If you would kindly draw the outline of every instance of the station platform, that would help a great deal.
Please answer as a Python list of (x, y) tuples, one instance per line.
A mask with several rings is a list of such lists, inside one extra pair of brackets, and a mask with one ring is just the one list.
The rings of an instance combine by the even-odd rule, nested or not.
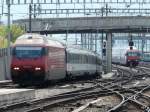
[(9, 83), (13, 81), (9, 80), (2, 80), (1, 82), (0, 80), (0, 84), (3, 83)]
[(8, 105), (10, 105), (24, 101), (29, 101), (33, 99), (35, 95), (35, 91), (31, 89), (0, 89), (0, 107)]
[(35, 99), (43, 99), (44, 98), (56, 96), (64, 93), (71, 92), (83, 89), (84, 88), (88, 88), (93, 86), (93, 84), (89, 83), (87, 83), (83, 85), (79, 84), (72, 84), (74, 85), (67, 84), (65, 85), (52, 88), (47, 88), (43, 89), (35, 90)]
[(6, 107), (8, 105), (12, 105), (22, 102), (30, 101), (29, 102), (32, 100), (37, 100), (49, 97), (52, 97), (56, 95), (56, 96), (60, 94), (62, 94), (68, 92), (72, 92), (78, 90), (80, 90), (86, 87), (91, 87), (94, 85), (90, 83), (87, 83), (83, 85), (81, 84), (68, 84), (60, 86), (53, 87), (51, 88), (35, 89), (0, 89), (0, 107)]

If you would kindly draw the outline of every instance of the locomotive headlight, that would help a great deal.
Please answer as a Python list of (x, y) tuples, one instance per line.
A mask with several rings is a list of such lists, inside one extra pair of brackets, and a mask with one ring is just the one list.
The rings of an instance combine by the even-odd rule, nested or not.
[(36, 69), (37, 71), (42, 69), (39, 67), (35, 67), (35, 71)]
[(19, 67), (15, 67), (12, 69), (16, 70), (19, 70)]

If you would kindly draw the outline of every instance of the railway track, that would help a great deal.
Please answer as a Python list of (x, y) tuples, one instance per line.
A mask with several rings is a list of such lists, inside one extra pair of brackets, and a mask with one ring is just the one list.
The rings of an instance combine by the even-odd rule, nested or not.
[[(98, 97), (97, 96), (107, 95), (109, 94), (107, 93), (112, 94), (111, 92), (99, 89), (97, 89), (97, 86), (93, 86), (93, 87), (88, 88), (80, 90), (81, 91), (76, 91), (63, 94), (55, 96), (51, 98), (47, 98), (38, 100), (34, 100), (30, 102), (19, 103), (19, 104), (9, 106), (5, 107), (1, 107), (1, 110), (6, 111), (12, 111), (10, 112), (15, 111), (13, 112), (17, 111), (21, 111), (32, 112), (42, 110), (48, 107), (51, 107), (60, 103), (70, 102), (71, 101), (78, 100), (84, 98), (89, 98), (94, 96)], [(28, 109), (26, 107), (27, 105)]]
[[(121, 111), (126, 110), (129, 105), (131, 105), (137, 109), (138, 110), (148, 112), (150, 111), (149, 108), (150, 101), (149, 96), (144, 94), (145, 91), (149, 91), (149, 85), (144, 85), (132, 87), (133, 86), (127, 87), (126, 86), (127, 84), (135, 80), (140, 80), (139, 77), (141, 77), (141, 72), (139, 69), (137, 73), (136, 73), (131, 70), (125, 70), (118, 68), (119, 75), (111, 79), (103, 80), (105, 79), (99, 79), (89, 82), (93, 83), (93, 86), (89, 88), (85, 88), (81, 90), (62, 94), (47, 98), (36, 100), (35, 100), (28, 102), (22, 102), (14, 105), (10, 105), (5, 107), (1, 107), (1, 109), (5, 112), (11, 112), (22, 111), (27, 112), (48, 111), (53, 108), (54, 110), (59, 107), (67, 109), (62, 111), (65, 111), (63, 112), (69, 111), (76, 112), (83, 111), (87, 109), (92, 108), (94, 104), (100, 102), (102, 97), (109, 96), (115, 96), (115, 98), (118, 98), (117, 102), (113, 105), (109, 105), (106, 110), (109, 112), (116, 111)], [(86, 100), (84, 99), (88, 99), (88, 101), (84, 104), (79, 102)], [(96, 106), (94, 107), (98, 109), (103, 107), (99, 106)], [(145, 76), (147, 76), (146, 74), (145, 72)]]
[[(121, 107), (124, 105), (122, 104), (128, 103), (136, 105), (138, 108), (140, 105), (140, 109), (142, 109), (142, 111), (148, 111), (146, 112), (150, 111), (149, 109), (150, 103), (150, 96), (146, 95), (143, 94), (143, 91), (149, 89), (150, 89), (149, 87), (150, 87), (149, 85), (146, 86), (141, 88), (137, 87), (138, 90), (137, 91), (135, 87), (134, 89), (128, 88), (124, 88), (121, 86), (115, 85), (121, 88), (122, 90), (121, 94), (119, 91), (118, 91), (122, 96), (124, 100), (122, 100), (122, 102), (113, 108), (108, 111), (109, 112), (115, 111), (119, 111), (119, 110), (123, 111)], [(135, 74), (131, 73), (131, 77), (130, 75), (129, 80), (125, 81), (127, 80), (123, 81), (124, 82), (120, 85), (123, 85), (131, 81), (132, 80), (139, 79), (139, 76), (141, 76), (141, 74)], [(127, 71), (128, 73), (130, 72), (128, 71)], [(143, 102), (140, 102), (141, 100)], [(146, 73), (145, 75), (147, 75)], [(124, 92), (125, 91), (127, 92)], [(140, 98), (140, 101), (139, 100)], [(147, 104), (144, 104), (145, 103)]]

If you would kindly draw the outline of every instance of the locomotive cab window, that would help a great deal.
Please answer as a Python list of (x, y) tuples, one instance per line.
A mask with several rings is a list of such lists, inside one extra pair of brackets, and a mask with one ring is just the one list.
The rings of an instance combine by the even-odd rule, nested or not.
[(130, 56), (139, 56), (139, 53), (135, 52), (129, 52), (125, 55)]
[(46, 50), (44, 48), (40, 47), (31, 47), (33, 46), (29, 47), (24, 46), (22, 47), (16, 47), (13, 51), (13, 55), (19, 58), (37, 58), (46, 54)]

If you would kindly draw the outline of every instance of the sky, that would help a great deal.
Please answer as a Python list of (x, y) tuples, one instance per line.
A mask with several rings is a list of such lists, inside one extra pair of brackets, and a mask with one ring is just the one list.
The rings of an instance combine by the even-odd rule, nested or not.
[[(83, 9), (85, 7), (86, 9), (95, 8), (101, 8), (106, 6), (106, 3), (102, 3), (96, 4), (97, 3), (89, 4), (85, 4), (81, 3), (83, 4), (73, 3), (75, 4), (55, 4), (41, 5), (41, 8), (44, 9)], [(150, 0), (125, 0), (128, 3), (122, 4), (116, 4), (110, 3), (108, 4), (108, 8), (127, 8), (125, 9), (134, 8), (149, 8), (150, 3), (149, 4), (147, 3), (146, 2), (150, 2), (150, 1)], [(29, 14), (28, 16), (29, 9), (29, 5), (11, 5), (11, 20), (21, 19), (28, 18)], [(3, 1), (4, 1), (3, 13), (5, 14), (1, 15), (0, 19), (5, 23), (7, 23), (7, 15), (6, 17), (7, 9), (7, 5), (6, 7), (5, 2), (6, 0), (0, 0), (0, 14), (2, 14), (2, 9)], [(81, 15), (82, 14), (70, 15), (52, 15), (46, 14), (48, 15), (37, 15), (38, 18), (42, 18), (55, 17), (62, 17), (73, 16), (71, 17), (83, 16), (83, 14)], [(106, 2), (113, 1), (118, 1), (123, 2), (124, 0), (105, 0)], [(62, 2), (65, 0), (52, 0), (54, 1), (58, 1)], [(137, 4), (139, 3), (137, 2), (144, 2), (146, 3), (141, 4)], [(103, 0), (91, 0), (93, 1), (105, 1)], [(87, 15), (90, 16), (95, 16), (95, 14), (90, 14), (92, 15)], [(42, 4), (44, 0), (39, 0)], [(13, 0), (15, 4), (17, 1), (17, 0)], [(72, 0), (72, 1), (76, 2), (78, 0)], [(80, 0), (78, 1), (82, 2), (85, 0)], [(21, 2), (26, 1), (24, 0), (20, 0)], [(70, 2), (71, 0), (67, 0), (65, 1)], [(86, 0), (84, 1), (89, 2), (90, 0)], [(33, 0), (33, 2), (36, 2), (37, 0)], [(32, 0), (25, 0), (27, 1), (28, 2)], [(131, 3), (128, 2), (132, 1), (131, 2)], [(101, 15), (102, 14), (98, 15), (101, 16)], [(49, 1), (51, 0), (46, 0)], [(136, 1), (137, 3), (135, 3)], [(85, 16), (87, 16), (86, 14)]]

